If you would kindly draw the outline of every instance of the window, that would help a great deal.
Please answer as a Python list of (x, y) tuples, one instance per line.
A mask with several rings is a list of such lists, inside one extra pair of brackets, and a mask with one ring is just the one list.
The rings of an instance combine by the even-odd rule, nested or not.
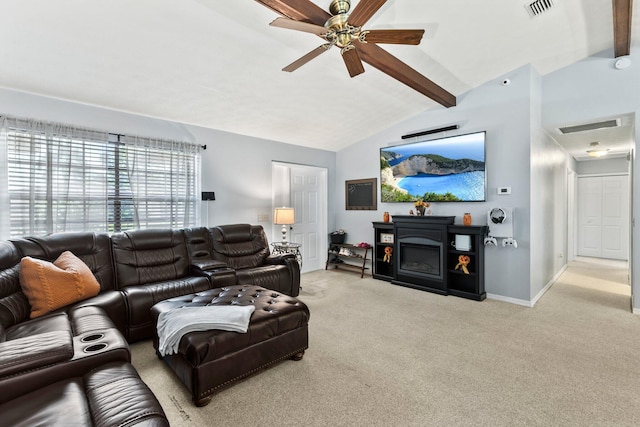
[(200, 146), (188, 143), (147, 138), (122, 136), (50, 123), (4, 117), (0, 119), (0, 162), (6, 165), (5, 173), (0, 172), (0, 178), (8, 192), (0, 198), (0, 228), (3, 237), (17, 237), (67, 231), (113, 232), (135, 228), (176, 228), (196, 225), (199, 221)]

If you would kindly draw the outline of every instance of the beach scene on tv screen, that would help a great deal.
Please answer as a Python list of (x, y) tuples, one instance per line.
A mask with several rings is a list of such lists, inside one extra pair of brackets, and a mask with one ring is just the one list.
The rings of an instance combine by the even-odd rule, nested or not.
[(435, 202), (446, 201), (485, 201), (485, 132), (476, 133), (406, 144), (380, 149), (381, 177), (381, 202), (406, 202), (420, 200)]

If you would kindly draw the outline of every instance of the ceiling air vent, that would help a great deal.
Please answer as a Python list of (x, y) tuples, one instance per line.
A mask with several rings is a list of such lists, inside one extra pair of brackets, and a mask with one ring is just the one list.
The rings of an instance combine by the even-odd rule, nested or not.
[(538, 16), (543, 13), (549, 10), (554, 5), (557, 0), (538, 0), (531, 2), (524, 5), (527, 11), (532, 18)]
[(566, 134), (580, 132), (588, 131), (605, 128), (618, 127), (620, 123), (619, 119), (612, 119), (603, 121), (588, 123), (579, 125), (563, 127), (559, 128), (559, 130), (562, 134)]

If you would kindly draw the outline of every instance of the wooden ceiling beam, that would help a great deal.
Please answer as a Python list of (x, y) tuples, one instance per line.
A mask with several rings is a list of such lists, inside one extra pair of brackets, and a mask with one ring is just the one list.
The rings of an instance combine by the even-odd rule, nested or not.
[(614, 45), (614, 51), (615, 57), (630, 55), (631, 39), (632, 8), (633, 0), (612, 0), (613, 10)]

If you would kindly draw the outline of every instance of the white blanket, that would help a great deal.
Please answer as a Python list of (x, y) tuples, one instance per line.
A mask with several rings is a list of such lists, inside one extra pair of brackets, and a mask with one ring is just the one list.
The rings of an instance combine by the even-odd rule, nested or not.
[(246, 333), (251, 316), (255, 309), (254, 305), (241, 306), (236, 305), (218, 306), (184, 307), (160, 313), (157, 324), (157, 331), (159, 339), (159, 351), (162, 356), (177, 353), (180, 341), (183, 335), (190, 332), (216, 329)]

